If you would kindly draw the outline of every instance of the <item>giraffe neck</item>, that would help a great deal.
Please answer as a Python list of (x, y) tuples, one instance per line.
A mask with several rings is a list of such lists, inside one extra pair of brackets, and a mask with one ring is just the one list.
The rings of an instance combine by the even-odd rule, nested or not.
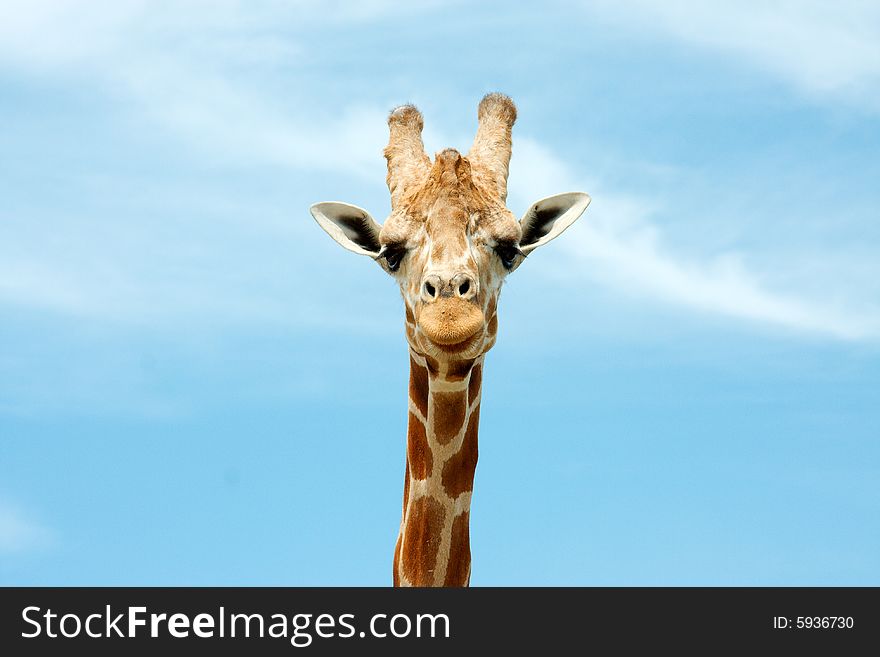
[(394, 586), (467, 586), (470, 575), (469, 514), (477, 456), (477, 440), (481, 391), (483, 355), (473, 360), (440, 363), (411, 351), (407, 451), (402, 520), (394, 557)]

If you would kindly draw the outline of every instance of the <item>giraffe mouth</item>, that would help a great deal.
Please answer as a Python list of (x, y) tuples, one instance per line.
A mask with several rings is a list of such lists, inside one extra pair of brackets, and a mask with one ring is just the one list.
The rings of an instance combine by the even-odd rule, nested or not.
[(483, 326), (485, 322), (485, 317), (479, 307), (472, 303), (457, 297), (443, 297), (422, 308), (418, 321), (418, 325), (429, 340), (439, 346), (445, 351), (452, 350), (462, 347), (474, 337)]

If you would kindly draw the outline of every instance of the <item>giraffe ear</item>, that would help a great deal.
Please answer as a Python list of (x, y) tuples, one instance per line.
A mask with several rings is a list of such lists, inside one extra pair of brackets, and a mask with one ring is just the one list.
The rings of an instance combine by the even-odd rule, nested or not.
[(340, 202), (321, 202), (311, 206), (309, 210), (320, 226), (337, 242), (348, 250), (358, 254), (376, 257), (380, 251), (379, 232), (381, 228), (366, 210), (353, 205)]
[(541, 199), (532, 205), (520, 221), (522, 232), (520, 243), (520, 248), (525, 255), (554, 239), (576, 221), (586, 209), (591, 200), (590, 196), (582, 192), (569, 192)]

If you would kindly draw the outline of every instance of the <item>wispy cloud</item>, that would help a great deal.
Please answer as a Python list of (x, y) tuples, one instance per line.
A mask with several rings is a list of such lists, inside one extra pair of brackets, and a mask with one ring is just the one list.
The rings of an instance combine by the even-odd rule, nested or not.
[[(128, 113), (214, 163), (242, 170), (252, 166), (313, 172), (326, 171), (365, 178), (375, 176), (386, 136), (386, 108), (354, 102), (331, 108), (314, 106), (315, 89), (289, 66), (303, 58), (298, 39), (287, 32), (310, 23), (371, 21), (395, 10), (393, 3), (373, 1), (328, 14), (328, 7), (312, 0), (292, 3), (202, 3), (157, 5), (128, 0), (85, 5), (73, 2), (9, 2), (0, 6), (0, 65), (32, 74), (76, 82), (110, 99), (121, 99)], [(241, 207), (228, 199), (212, 203), (206, 196), (195, 201), (179, 188), (157, 188), (147, 180), (138, 181), (138, 188), (153, 186), (153, 198), (172, 197), (191, 205), (189, 214), (174, 210), (169, 203), (157, 213), (144, 207), (144, 193), (127, 190), (122, 215), (87, 209), (87, 200), (104, 194), (113, 205), (120, 205), (119, 181), (88, 181), (88, 173), (66, 172), (84, 192), (81, 205), (62, 210), (30, 208), (30, 217), (8, 209), (0, 212), (0, 301), (60, 313), (74, 317), (157, 325), (194, 317), (276, 324), (333, 324), (333, 311), (311, 303), (301, 294), (287, 293), (302, 276), (301, 260), (279, 248), (270, 259), (237, 267), (241, 243), (262, 229), (291, 236), (308, 220), (306, 209)], [(231, 211), (249, 219), (247, 227), (228, 221)], [(410, 4), (406, 12), (432, 8), (432, 2)], [(298, 298), (297, 315), (290, 313), (289, 298)]]
[(880, 5), (860, 0), (825, 1), (821, 0), (757, 0), (751, 1), (719, 0), (703, 3), (680, 0), (626, 0), (622, 2), (601, 0), (586, 3), (585, 7), (593, 17), (612, 22), (615, 26), (634, 29), (646, 34), (672, 39), (701, 48), (733, 56), (755, 68), (777, 76), (812, 94), (836, 96), (869, 103), (873, 109), (880, 109)]
[[(61, 75), (84, 81), (111, 95), (121, 96), (136, 114), (146, 116), (187, 143), (230, 162), (263, 164), (363, 174), (372, 163), (383, 141), (385, 108), (353, 103), (335, 109), (328, 115), (312, 105), (312, 90), (287, 72), (289, 67), (307, 57), (292, 29), (327, 21), (330, 15), (352, 22), (374, 19), (395, 10), (391, 3), (373, 1), (332, 15), (318, 3), (305, 0), (289, 4), (225, 2), (158, 6), (132, 1), (102, 3), (46, 2), (6, 2), (0, 9), (0, 62), (48, 75)], [(266, 94), (249, 78), (259, 72), (301, 93)], [(432, 3), (416, 3), (406, 11), (431, 8)]]
[[(283, 75), (284, 83), (302, 88), (293, 101), (273, 84), (253, 82), (255, 72), (277, 81), (272, 72), (304, 56), (305, 50), (285, 30), (294, 14), (298, 21), (328, 21), (318, 3), (262, 4), (246, 11), (241, 3), (187, 5), (185, 10), (148, 11), (141, 2), (81, 3), (11, 2), (0, 8), (0, 63), (80, 79), (129, 101), (131, 110), (174, 134), (179, 141), (228, 163), (254, 163), (307, 171), (332, 171), (371, 180), (382, 176), (379, 152), (386, 138), (385, 106), (352, 103), (331, 109), (305, 106), (314, 89), (294, 72)], [(241, 277), (227, 243), (211, 253), (185, 241), (207, 233), (207, 227), (182, 225), (180, 217), (153, 220), (154, 236), (141, 225), (138, 240), (118, 234), (107, 218), (89, 218), (90, 234), (106, 236), (101, 244), (72, 235), (56, 241), (60, 251), (48, 248), (28, 217), (5, 224), (10, 234), (0, 247), (0, 299), (79, 316), (152, 322), (186, 315), (194, 308), (203, 317), (238, 317), (260, 322), (295, 321), (333, 323), (333, 312), (300, 296), (302, 313), (291, 319), (287, 300), (298, 275), (294, 259), (277, 254), (273, 263), (243, 266), (250, 277)], [(576, 174), (539, 143), (517, 135), (511, 185), (512, 200), (523, 208), (540, 196), (580, 187), (592, 193), (594, 201), (587, 215), (560, 243), (579, 273), (626, 292), (688, 308), (845, 339), (874, 339), (880, 336), (880, 311), (863, 301), (826, 303), (804, 284), (801, 292), (774, 292), (772, 272), (754, 270), (744, 252), (677, 254), (655, 222), (662, 201), (638, 198)], [(878, 12), (865, 5), (845, 4), (841, 10), (810, 3), (779, 3), (703, 5), (637, 0), (624, 4), (596, 3), (590, 6), (604, 17), (699, 45), (736, 53), (816, 93), (872, 89), (880, 70), (878, 21), (866, 20)], [(373, 2), (347, 20), (374, 20), (397, 10), (393, 3)], [(430, 122), (427, 142), (445, 144), (441, 122)], [(234, 247), (241, 231), (226, 232)], [(161, 240), (174, 233), (174, 247)]]
[[(880, 338), (880, 309), (857, 297), (844, 302), (837, 298), (834, 303), (813, 298), (809, 281), (801, 281), (802, 295), (777, 293), (764, 279), (773, 276), (748, 269), (745, 254), (735, 252), (687, 257), (673, 253), (653, 218), (660, 212), (658, 204), (634, 198), (606, 188), (599, 182), (575, 174), (540, 143), (521, 137), (516, 143), (517, 155), (512, 164), (510, 185), (512, 200), (523, 207), (537, 199), (555, 192), (579, 189), (592, 193), (593, 201), (585, 216), (561, 239), (559, 247), (567, 254), (566, 271), (616, 289), (628, 295), (677, 305), (682, 307), (845, 340), (875, 340)], [(778, 268), (785, 270), (785, 262), (779, 262)]]
[(33, 520), (18, 508), (0, 500), (0, 553), (16, 553), (46, 546), (51, 539), (51, 532)]

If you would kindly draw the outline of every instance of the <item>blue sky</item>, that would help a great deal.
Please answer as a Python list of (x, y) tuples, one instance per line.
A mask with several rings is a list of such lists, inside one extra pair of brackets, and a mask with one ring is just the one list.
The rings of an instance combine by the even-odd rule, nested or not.
[(370, 261), (342, 251), (312, 222), (307, 206), (319, 200), (343, 200), (369, 209), (380, 221), (389, 211), (383, 158), (387, 111), (406, 101), (423, 109), (427, 150), (470, 145), (477, 103), (486, 91), (503, 90), (518, 103), (508, 205), (518, 215), (541, 196), (580, 188), (594, 198), (582, 220), (512, 275), (502, 296), (499, 343), (487, 358), (472, 529), (474, 585), (879, 585), (880, 575), (880, 10), (860, 2), (563, 2), (532, 9), (507, 3), (387, 2), (53, 3), (5, 1), (0, 15), (0, 585), (388, 585), (403, 483), (407, 359), (400, 297), (393, 282)]

